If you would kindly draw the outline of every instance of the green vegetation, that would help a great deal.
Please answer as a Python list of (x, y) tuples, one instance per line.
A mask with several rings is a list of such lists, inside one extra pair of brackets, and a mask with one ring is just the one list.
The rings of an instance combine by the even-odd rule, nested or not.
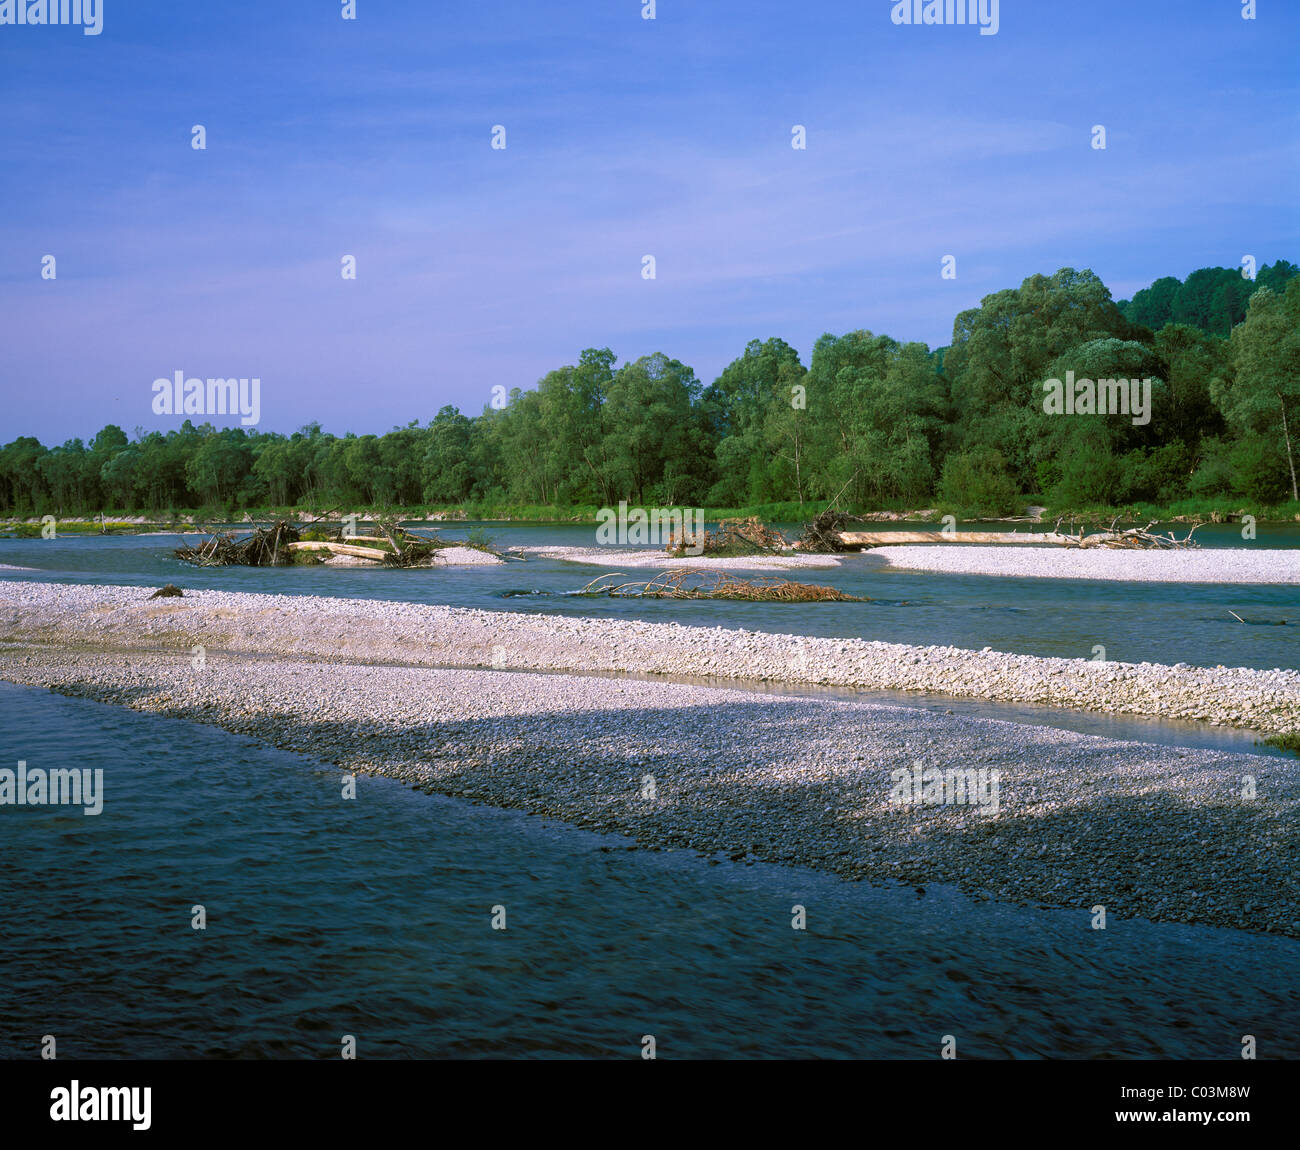
[[(179, 506), (198, 507), (197, 523), (228, 522), (261, 507), (267, 519), (289, 518), (297, 508), (408, 509), (412, 519), (437, 508), (464, 510), (464, 518), (591, 523), (597, 510), (626, 500), (633, 506), (704, 506), (714, 518), (758, 516), (768, 522), (805, 522), (834, 497), (842, 511), (960, 509), (965, 515), (1008, 516), (1040, 502), (1053, 514), (1089, 509), (1157, 518), (1149, 509), (1212, 508), (1222, 517), (1245, 510), (1261, 519), (1300, 510), (1295, 458), (1300, 406), (1300, 268), (1281, 260), (1249, 282), (1235, 269), (1200, 269), (1181, 282), (1168, 276), (1118, 305), (1094, 273), (1066, 268), (990, 295), (955, 319), (951, 346), (935, 349), (863, 330), (818, 338), (807, 367), (782, 339), (754, 340), (709, 386), (701, 385), (690, 367), (661, 353), (619, 365), (610, 349), (587, 349), (575, 364), (550, 371), (533, 390), (512, 390), (509, 405), (470, 417), (447, 405), (425, 426), (415, 422), (382, 435), (333, 436), (313, 422), (291, 436), (189, 423), (165, 434), (105, 428), (87, 445), (75, 439), (49, 450), (29, 436), (0, 447), (0, 516), (75, 515), (132, 507), (174, 522)], [(1044, 411), (1044, 380), (1080, 378), (1151, 380), (1150, 421), (1123, 414), (1054, 415)]]
[[(56, 531), (58, 535), (78, 534), (129, 533), (137, 530), (137, 524), (108, 519), (102, 524), (98, 521), (74, 521), (57, 523)], [(0, 524), (0, 534), (7, 534), (23, 538), (34, 538), (42, 536), (42, 524), (20, 522), (9, 524)]]
[(459, 545), (482, 551), (491, 554), (497, 554), (493, 544), (493, 538), (480, 527), (474, 527), (469, 530), (463, 541), (457, 541)]
[(1118, 306), (1128, 320), (1156, 331), (1171, 323), (1188, 325), (1210, 334), (1226, 336), (1245, 318), (1250, 295), (1256, 290), (1266, 287), (1277, 294), (1284, 294), (1288, 280), (1295, 275), (1295, 268), (1284, 260), (1260, 268), (1253, 282), (1244, 278), (1239, 268), (1203, 268), (1192, 273), (1182, 283), (1174, 277), (1165, 277), (1136, 293), (1131, 301), (1121, 301)]
[(1300, 733), (1288, 733), (1266, 737), (1262, 742), (1266, 745), (1274, 746), (1300, 755)]

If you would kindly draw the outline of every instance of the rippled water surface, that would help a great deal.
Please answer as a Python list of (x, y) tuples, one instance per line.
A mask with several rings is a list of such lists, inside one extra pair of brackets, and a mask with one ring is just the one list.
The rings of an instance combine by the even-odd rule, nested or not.
[[(830, 585), (881, 602), (801, 604), (570, 598), (562, 593), (577, 590), (603, 570), (589, 565), (535, 558), (497, 568), (387, 570), (319, 568), (196, 568), (174, 559), (175, 536), (64, 536), (51, 540), (0, 539), (0, 563), (38, 568), (41, 574), (0, 570), (0, 577), (95, 582), (173, 582), (183, 587), (385, 599), (501, 610), (631, 618), (790, 633), (1002, 650), (1039, 655), (1092, 658), (1099, 644), (1111, 660), (1275, 668), (1300, 667), (1300, 586), (1139, 583), (952, 575), (890, 570), (869, 554), (846, 556), (840, 567), (786, 572), (785, 577)], [(485, 525), (497, 548), (551, 545), (593, 547), (594, 527)], [(1255, 547), (1300, 547), (1300, 528), (1262, 528)], [(1197, 531), (1205, 546), (1242, 546), (1239, 528), (1223, 527)], [(629, 570), (629, 578), (651, 578), (654, 568)], [(448, 538), (463, 537), (465, 527), (457, 525), (443, 531)], [(1243, 626), (1229, 612), (1267, 624)], [(539, 596), (502, 597), (519, 590), (547, 593)]]
[[(103, 768), (105, 805), (97, 818), (73, 809), (0, 806), (0, 1057), (37, 1057), (42, 1034), (56, 1035), (60, 1057), (338, 1056), (341, 1035), (355, 1034), (360, 1056), (639, 1056), (642, 1035), (655, 1035), (659, 1056), (936, 1057), (943, 1035), (955, 1035), (961, 1057), (1239, 1057), (1241, 1035), (1256, 1034), (1261, 1057), (1300, 1055), (1300, 942), (1232, 931), (1111, 920), (1107, 931), (1092, 931), (1087, 914), (975, 903), (937, 887), (874, 889), (786, 867), (711, 862), (688, 853), (628, 851), (622, 840), (361, 778), (355, 801), (342, 800), (339, 770), (213, 729), (0, 683), (0, 766)], [(807, 907), (807, 931), (790, 929), (793, 905)], [(207, 931), (190, 929), (193, 904), (207, 909)], [(506, 907), (506, 931), (490, 929), (495, 905)]]

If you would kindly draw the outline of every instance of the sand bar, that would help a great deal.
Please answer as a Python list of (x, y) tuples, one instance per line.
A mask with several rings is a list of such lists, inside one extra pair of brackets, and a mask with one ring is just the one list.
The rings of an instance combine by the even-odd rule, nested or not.
[(954, 574), (1119, 581), (1245, 584), (1300, 584), (1300, 549), (1213, 548), (1173, 551), (1134, 551), (1097, 548), (1084, 550), (1040, 545), (954, 545), (904, 545), (876, 547), (862, 553), (870, 561), (901, 569)]
[(237, 653), (394, 664), (578, 672), (630, 672), (727, 680), (799, 683), (881, 690), (911, 690), (980, 699), (1202, 722), (1270, 734), (1300, 732), (1300, 672), (1054, 658), (942, 646), (916, 646), (855, 639), (806, 637), (635, 620), (484, 611), (378, 600), (187, 590), (183, 598), (151, 599), (151, 587), (80, 585), (4, 580), (0, 582), (0, 640), (80, 648), (188, 650), (195, 645)]
[[(1133, 916), (1300, 936), (1300, 838), (1294, 831), (1300, 800), (1300, 761), (1155, 746), (991, 720), (862, 703), (801, 699), (679, 684), (501, 672), (313, 663), (300, 660), (240, 658), (209, 652), (197, 667), (191, 656), (10, 649), (0, 650), (0, 675), (12, 681), (214, 725), (335, 763), (343, 771), (388, 775), (420, 788), (557, 818), (588, 829), (622, 833), (643, 849), (685, 848), (713, 857), (810, 866), (850, 878), (882, 883), (951, 884), (976, 897), (1077, 909), (1080, 932), (1090, 931), (1094, 906), (1105, 906), (1111, 931)], [(895, 773), (919, 769), (997, 772), (997, 806), (899, 804)]]

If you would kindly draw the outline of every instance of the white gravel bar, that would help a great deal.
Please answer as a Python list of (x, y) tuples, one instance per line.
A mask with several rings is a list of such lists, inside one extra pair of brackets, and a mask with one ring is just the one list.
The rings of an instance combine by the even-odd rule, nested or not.
[(151, 599), (153, 587), (80, 585), (0, 580), (0, 640), (82, 648), (190, 650), (195, 645), (233, 653), (390, 664), (579, 672), (624, 672), (946, 694), (969, 698), (1203, 722), (1270, 734), (1300, 733), (1300, 672), (1053, 658), (942, 646), (916, 646), (855, 639), (806, 637), (615, 618), (590, 618), (476, 610), (378, 600), (187, 590), (182, 598)]
[[(1299, 763), (1286, 759), (1156, 746), (984, 719), (861, 703), (791, 698), (673, 683), (479, 670), (449, 670), (250, 658), (208, 651), (197, 664), (191, 654), (106, 653), (11, 647), (0, 649), (0, 675), (16, 682), (216, 726), (334, 763), (344, 771), (387, 775), (419, 788), (565, 820), (587, 829), (625, 834), (640, 848), (685, 848), (713, 857), (809, 866), (867, 882), (952, 883), (973, 896), (1076, 909), (1080, 933), (1088, 935), (1094, 906), (1104, 905), (1114, 931), (1129, 917), (1214, 925), (1300, 937)], [(896, 774), (918, 770), (997, 772), (997, 803), (930, 805), (897, 802)], [(272, 608), (243, 618), (272, 630), (287, 621)], [(332, 633), (340, 618), (323, 619)]]
[[(492, 553), (477, 548), (453, 546), (439, 549), (432, 554), (428, 563), (415, 565), (432, 567), (449, 566), (502, 566), (506, 561)], [(380, 561), (344, 554), (337, 554), (323, 561), (321, 566), (385, 569), (385, 565)]]
[(434, 552), (431, 561), (430, 566), (503, 566), (506, 561), (494, 554), (477, 548), (454, 546), (444, 548)]
[(1046, 545), (1012, 545), (943, 544), (880, 546), (864, 552), (872, 561), (882, 561), (895, 568), (953, 574), (1120, 581), (1241, 584), (1300, 584), (1300, 550), (1236, 548), (1169, 551), (1135, 551), (1094, 548), (1083, 550)]

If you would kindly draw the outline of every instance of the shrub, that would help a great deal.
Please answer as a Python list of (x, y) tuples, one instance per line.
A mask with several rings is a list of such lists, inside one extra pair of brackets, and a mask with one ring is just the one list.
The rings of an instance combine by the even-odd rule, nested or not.
[(991, 515), (1015, 514), (1020, 509), (1021, 499), (1016, 483), (1008, 472), (1005, 459), (996, 449), (979, 447), (966, 452), (949, 456), (945, 461), (939, 487), (940, 497), (948, 503), (977, 509)]

